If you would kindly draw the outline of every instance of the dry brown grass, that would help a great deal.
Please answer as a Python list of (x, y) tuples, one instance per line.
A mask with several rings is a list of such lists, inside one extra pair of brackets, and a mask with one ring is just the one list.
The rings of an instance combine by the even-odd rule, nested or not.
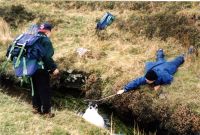
[(11, 41), (12, 40), (11, 35), (11, 31), (9, 26), (1, 17), (0, 20), (0, 33), (1, 37), (0, 35), (0, 41), (1, 45), (3, 45)]
[[(187, 51), (177, 41), (172, 38), (168, 38), (165, 42), (157, 38), (153, 38), (152, 40), (149, 40), (144, 37), (132, 37), (132, 33), (128, 32), (123, 32), (116, 28), (116, 22), (113, 23), (106, 31), (102, 33), (106, 39), (102, 40), (97, 37), (94, 30), (96, 23), (95, 24), (96, 19), (100, 18), (107, 10), (95, 10), (91, 12), (87, 10), (80, 9), (81, 12), (77, 12), (77, 9), (65, 10), (61, 8), (57, 8), (54, 4), (49, 4), (45, 8), (45, 4), (33, 3), (32, 2), (31, 6), (27, 7), (30, 11), (44, 13), (54, 17), (55, 20), (60, 18), (64, 21), (56, 25), (52, 36), (52, 40), (55, 48), (55, 54), (54, 58), (57, 59), (63, 58), (64, 62), (57, 64), (63, 69), (75, 69), (82, 70), (86, 72), (95, 72), (101, 74), (101, 78), (104, 83), (103, 89), (103, 93), (111, 93), (118, 89), (114, 87), (120, 88), (130, 80), (143, 74), (144, 62), (150, 60), (155, 60), (155, 53), (158, 48), (162, 48), (166, 51), (167, 58), (172, 58), (181, 53)], [(177, 98), (184, 99), (184, 92), (188, 93), (188, 85), (184, 85), (187, 78), (184, 81), (183, 78), (178, 76), (175, 79), (174, 83), (170, 86), (163, 88), (167, 91), (172, 94), (169, 100), (175, 101)], [(111, 12), (118, 17), (122, 18), (127, 19), (132, 15), (132, 11), (127, 10), (123, 10), (123, 12), (113, 9)], [(84, 58), (80, 58), (75, 52), (78, 47), (83, 47), (88, 49), (91, 51)], [(186, 72), (193, 66), (197, 68), (198, 64), (198, 60), (196, 60), (196, 63), (191, 63), (188, 67), (187, 61), (180, 70), (180, 74), (189, 74)], [(177, 90), (167, 90), (170, 89), (174, 89), (173, 87), (180, 83), (175, 80), (180, 80), (183, 82), (180, 86), (180, 89), (176, 87)], [(193, 80), (193, 76), (188, 75), (188, 83)], [(198, 83), (196, 83), (194, 89), (198, 88)], [(38, 7), (42, 7), (39, 10), (34, 10)], [(25, 0), (20, 3), (25, 5)], [(193, 91), (189, 91), (193, 95), (194, 95)], [(196, 69), (195, 72), (200, 73)], [(194, 99), (191, 97), (192, 101)], [(55, 13), (57, 14), (55, 17)], [(37, 18), (35, 21), (37, 22)], [(186, 77), (187, 75), (183, 76)]]
[[(126, 10), (119, 10), (115, 9), (111, 10), (106, 9), (90, 11), (84, 8), (66, 10), (65, 7), (58, 8), (55, 4), (51, 3), (47, 6), (38, 2), (34, 3), (27, 7), (30, 11), (37, 13), (48, 14), (48, 17), (43, 20), (46, 21), (50, 20), (56, 23), (52, 37), (52, 39), (55, 49), (55, 54), (54, 58), (57, 60), (62, 58), (62, 61), (59, 61), (58, 65), (61, 70), (66, 70), (71, 69), (84, 71), (84, 72), (96, 74), (101, 80), (101, 86), (97, 89), (101, 88), (102, 92), (102, 96), (105, 96), (115, 92), (123, 87), (126, 83), (135, 78), (143, 75), (144, 67), (144, 62), (151, 60), (151, 61), (155, 60), (155, 53), (158, 48), (163, 48), (166, 54), (166, 59), (171, 59), (180, 54), (188, 51), (178, 41), (173, 38), (167, 38), (165, 42), (157, 38), (147, 39), (146, 37), (140, 36), (135, 37), (130, 31), (124, 31), (117, 28), (117, 19), (106, 31), (102, 32), (99, 38), (95, 33), (95, 21), (101, 17), (106, 11), (109, 11), (117, 17), (122, 18), (126, 20), (134, 14), (143, 14), (143, 12)], [(193, 111), (200, 114), (200, 109), (199, 102), (200, 91), (199, 79), (200, 75), (199, 58), (195, 57), (194, 61), (188, 58), (175, 75), (174, 82), (170, 85), (161, 87), (167, 95), (167, 99), (172, 106), (176, 106), (177, 103), (184, 104), (188, 104)], [(91, 50), (84, 57), (80, 58), (76, 52), (78, 47), (83, 47)], [(121, 100), (115, 103), (123, 101), (128, 104), (132, 102), (126, 96)], [(155, 104), (164, 104), (164, 101), (155, 99), (156, 100)], [(155, 92), (149, 92), (148, 88), (142, 90), (151, 94)], [(26, 0), (19, 3), (26, 5)], [(42, 21), (35, 18), (34, 22)], [(63, 20), (59, 24), (59, 19)], [(93, 92), (96, 90), (93, 87)]]

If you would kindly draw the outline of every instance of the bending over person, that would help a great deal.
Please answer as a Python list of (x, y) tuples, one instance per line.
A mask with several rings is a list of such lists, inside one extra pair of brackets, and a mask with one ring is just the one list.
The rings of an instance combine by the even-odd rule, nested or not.
[(144, 76), (137, 78), (134, 80), (133, 80), (126, 85), (124, 87), (122, 90), (117, 91), (117, 94), (121, 94), (128, 91), (137, 89), (139, 86), (147, 84), (153, 84), (154, 86), (154, 90), (158, 90), (159, 89), (161, 85), (171, 84), (171, 83), (173, 80), (173, 76), (177, 70), (180, 65), (184, 63), (184, 55), (181, 55), (177, 57), (171, 61), (167, 61), (166, 62), (164, 53), (162, 49), (159, 49), (156, 54), (156, 62), (146, 62), (145, 65), (145, 72), (146, 74)]

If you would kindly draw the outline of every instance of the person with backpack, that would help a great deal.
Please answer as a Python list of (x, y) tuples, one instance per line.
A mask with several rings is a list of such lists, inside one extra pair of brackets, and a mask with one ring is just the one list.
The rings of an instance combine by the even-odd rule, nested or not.
[(54, 117), (55, 114), (51, 112), (51, 97), (50, 78), (50, 74), (52, 74), (56, 77), (59, 73), (57, 66), (52, 58), (52, 57), (54, 54), (54, 50), (51, 42), (49, 38), (51, 35), (52, 25), (49, 23), (44, 23), (39, 26), (38, 34), (43, 38), (41, 38), (37, 41), (43, 48), (45, 53), (43, 55), (42, 60), (44, 67), (45, 68), (40, 68), (36, 70), (36, 71), (32, 76), (34, 91), (34, 95), (32, 98), (33, 109), (33, 113), (39, 113), (45, 115), (49, 117)]
[(32, 92), (32, 97), (33, 113), (38, 113), (44, 115), (48, 117), (52, 117), (56, 114), (51, 113), (51, 99), (50, 78), (50, 74), (57, 76), (59, 73), (57, 66), (52, 58), (54, 54), (54, 50), (51, 42), (49, 38), (51, 35), (52, 25), (49, 23), (44, 23), (39, 26), (37, 25), (32, 25), (27, 32), (24, 33), (15, 38), (12, 44), (8, 47), (6, 55), (7, 59), (6, 64), (10, 61), (12, 61), (15, 72), (15, 75), (20, 78), (23, 83), (23, 81), (28, 82), (28, 80), (30, 80)]
[(171, 61), (166, 61), (164, 57), (165, 57), (164, 53), (162, 49), (159, 49), (156, 54), (156, 62), (147, 62), (145, 65), (145, 70), (146, 74), (143, 76), (131, 81), (126, 85), (124, 87), (122, 90), (117, 91), (117, 94), (122, 94), (122, 93), (137, 89), (139, 86), (147, 84), (151, 84), (154, 86), (154, 90), (159, 90), (159, 89), (161, 85), (170, 84), (173, 80), (173, 76), (177, 70), (180, 65), (184, 63), (184, 55), (181, 55), (177, 57)]

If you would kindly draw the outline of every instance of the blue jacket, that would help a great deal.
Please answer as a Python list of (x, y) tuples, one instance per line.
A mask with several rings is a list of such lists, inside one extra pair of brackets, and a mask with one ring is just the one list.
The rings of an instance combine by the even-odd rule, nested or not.
[[(177, 70), (178, 67), (184, 62), (184, 58), (183, 56), (179, 56), (177, 57), (173, 60), (169, 62), (166, 61), (163, 55), (163, 58), (157, 58), (157, 61), (155, 62), (149, 62), (145, 63), (145, 73), (152, 69), (153, 70), (155, 71), (158, 77), (158, 79), (154, 82), (155, 86), (157, 85), (170, 84), (173, 80), (173, 75)], [(130, 91), (128, 90), (133, 90), (137, 88), (141, 85), (143, 85), (147, 84), (146, 80), (144, 76), (137, 78), (134, 80), (133, 80), (126, 85), (124, 87), (125, 92)]]

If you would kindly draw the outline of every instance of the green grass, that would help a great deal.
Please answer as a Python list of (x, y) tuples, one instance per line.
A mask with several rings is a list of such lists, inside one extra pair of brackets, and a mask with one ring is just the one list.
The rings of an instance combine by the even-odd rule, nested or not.
[(0, 92), (0, 124), (1, 122), (0, 133), (3, 135), (8, 135), (12, 134), (19, 135), (23, 134), (24, 135), (32, 135), (39, 134), (50, 135), (71, 134), (84, 135), (92, 133), (95, 133), (100, 135), (103, 134), (108, 134), (109, 132), (103, 129), (100, 129), (84, 121), (81, 117), (76, 115), (73, 111), (69, 111), (68, 109), (59, 110), (55, 110), (56, 115), (55, 117), (51, 119), (45, 118), (39, 115), (36, 115), (32, 114), (31, 110), (31, 106), (29, 103), (25, 102), (19, 97), (12, 97), (1, 91)]
[[(8, 135), (12, 134), (19, 135), (23, 134), (24, 135), (33, 135), (37, 134), (46, 135), (99, 135), (105, 135), (110, 134), (109, 129), (98, 128), (90, 124), (75, 113), (84, 111), (87, 107), (86, 103), (84, 103), (81, 99), (77, 99), (69, 96), (62, 96), (62, 98), (57, 95), (53, 100), (54, 104), (53, 108), (56, 115), (54, 118), (46, 118), (31, 112), (31, 104), (28, 102), (31, 100), (25, 101), (25, 98), (30, 98), (28, 95), (20, 90), (21, 96), (19, 94), (15, 95), (15, 94), (6, 93), (7, 90), (0, 89), (0, 123), (1, 121), (0, 133), (3, 135)], [(128, 128), (114, 115), (112, 119), (113, 129), (113, 133), (131, 134), (134, 132), (138, 132), (139, 135), (138, 127), (137, 129)], [(100, 113), (106, 113), (106, 111), (100, 111)], [(17, 89), (14, 90), (17, 91)]]
[[(58, 8), (55, 3), (47, 2), (46, 4), (38, 2), (33, 2), (27, 7), (27, 0), (17, 1), (12, 0), (12, 2), (0, 1), (0, 4), (9, 6), (13, 4), (20, 4), (24, 5), (28, 11), (46, 16), (42, 21), (37, 18), (32, 22), (45, 21), (51, 20), (50, 21), (55, 22), (56, 25), (53, 31), (52, 40), (55, 50), (54, 60), (57, 60), (63, 57), (64, 61), (57, 61), (60, 69), (65, 70), (71, 69), (85, 72), (98, 74), (102, 80), (101, 88), (103, 95), (103, 97), (114, 93), (125, 85), (129, 81), (139, 76), (143, 75), (144, 67), (144, 62), (151, 60), (155, 60), (155, 53), (158, 48), (163, 48), (166, 54), (167, 59), (171, 59), (180, 54), (187, 51), (187, 47), (185, 47), (173, 38), (168, 38), (164, 41), (154, 37), (150, 40), (143, 36), (135, 36), (129, 31), (118, 29), (117, 25), (120, 20), (116, 20), (106, 31), (102, 32), (99, 38), (95, 33), (96, 20), (100, 18), (106, 11), (111, 11), (115, 16), (123, 21), (125, 21), (137, 14), (143, 16), (147, 15), (146, 12), (138, 10), (128, 10), (115, 8), (112, 10), (104, 9), (91, 11), (84, 7), (77, 9), (73, 9), (67, 10), (64, 4)], [(166, 86), (162, 86), (163, 91), (167, 94), (167, 98), (172, 107), (176, 106), (179, 103), (189, 105), (192, 110), (200, 115), (200, 101), (198, 97), (200, 94), (199, 76), (200, 72), (200, 59), (192, 60), (188, 58), (175, 75), (173, 84)], [(73, 126), (61, 128), (57, 125), (53, 125), (52, 133), (60, 132), (61, 134), (66, 131), (74, 130)], [(81, 58), (76, 54), (75, 50), (80, 47), (88, 48), (90, 51), (85, 57)], [(11, 30), (13, 37), (23, 31), (32, 21), (19, 27), (17, 30)], [(197, 5), (193, 9), (182, 9), (177, 14), (191, 14), (196, 13)], [(163, 4), (164, 8), (172, 8), (174, 3)], [(156, 100), (155, 104), (161, 104), (166, 102), (158, 99), (153, 99)], [(66, 102), (66, 107), (71, 107), (69, 101), (59, 101), (60, 103)], [(91, 134), (94, 134), (99, 129), (95, 129), (87, 132)], [(156, 6), (155, 11), (161, 11), (163, 7)], [(85, 131), (84, 126), (80, 126), (80, 129), (76, 130), (76, 134), (80, 130)], [(9, 129), (5, 128), (6, 132), (15, 131), (16, 128)], [(155, 92), (149, 92), (149, 89), (145, 87), (145, 91), (151, 95)], [(0, 52), (0, 56), (4, 56), (5, 50)], [(62, 123), (62, 119), (55, 119), (58, 123)], [(4, 127), (12, 127), (13, 123), (11, 123)], [(40, 128), (42, 128), (43, 123), (39, 123)], [(62, 110), (59, 115), (64, 116)], [(30, 114), (33, 120), (35, 116)], [(65, 120), (70, 121), (72, 120), (67, 118)], [(9, 104), (6, 101), (5, 104)]]

